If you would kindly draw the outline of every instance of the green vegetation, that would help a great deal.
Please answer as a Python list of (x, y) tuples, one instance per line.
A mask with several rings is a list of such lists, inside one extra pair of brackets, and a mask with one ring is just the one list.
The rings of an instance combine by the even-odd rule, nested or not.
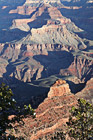
[[(2, 84), (0, 88), (0, 140), (5, 140), (10, 138), (10, 140), (23, 140), (24, 138), (20, 135), (18, 138), (13, 135), (12, 130), (15, 130), (15, 132), (17, 131), (17, 127), (14, 126), (15, 122), (19, 125), (24, 125), (24, 123), (23, 118), (28, 116), (29, 115), (33, 117), (35, 117), (35, 113), (30, 104), (27, 107), (25, 104), (23, 108), (22, 108), (16, 105), (18, 104), (16, 102), (13, 98), (13, 94), (11, 89), (3, 83)], [(68, 128), (67, 129), (65, 133), (61, 132), (57, 132), (54, 137), (51, 138), (51, 140), (65, 140), (67, 134), (71, 139), (80, 140), (88, 140), (92, 138), (93, 138), (93, 107), (90, 103), (86, 102), (87, 101), (83, 99), (79, 99), (76, 107), (72, 107), (71, 112), (71, 116), (70, 114), (69, 120), (67, 123)], [(11, 132), (11, 136), (10, 133), (7, 132)]]
[(58, 132), (54, 135), (55, 136), (50, 139), (53, 140), (65, 140), (65, 138), (66, 136), (64, 135), (67, 135), (62, 132)]
[(78, 106), (77, 108), (73, 107), (72, 106), (71, 112), (71, 116), (69, 118), (69, 122), (67, 122), (67, 124), (69, 128), (69, 136), (75, 138), (75, 140), (79, 139), (80, 140), (87, 140), (92, 137), (93, 137), (93, 107), (90, 103), (86, 102), (87, 101), (83, 99), (79, 99), (78, 102)]
[(69, 118), (69, 121), (67, 123), (68, 128), (65, 133), (65, 134), (62, 132), (57, 133), (54, 137), (51, 138), (51, 140), (66, 140), (66, 135), (70, 135), (68, 136), (72, 139), (79, 140), (91, 140), (93, 137), (93, 107), (90, 103), (86, 102), (87, 101), (83, 99), (79, 99), (78, 102), (78, 103), (77, 107), (72, 107), (71, 112), (70, 110), (71, 114)]
[[(11, 89), (3, 83), (2, 82), (0, 89), (0, 139), (6, 139), (6, 130), (8, 129), (10, 130), (11, 128), (11, 131), (13, 127), (14, 129), (14, 125), (13, 125), (15, 122), (21, 125), (25, 124), (24, 123), (23, 118), (28, 116), (29, 115), (33, 115), (31, 116), (35, 117), (34, 114), (35, 114), (33, 109), (32, 108), (30, 104), (28, 106), (24, 105), (25, 106), (21, 109), (18, 105), (17, 107), (15, 99), (13, 99), (13, 94)], [(10, 137), (13, 139), (16, 137), (13, 136), (7, 136)], [(11, 117), (11, 118), (10, 120), (9, 116), (13, 115), (15, 116)]]

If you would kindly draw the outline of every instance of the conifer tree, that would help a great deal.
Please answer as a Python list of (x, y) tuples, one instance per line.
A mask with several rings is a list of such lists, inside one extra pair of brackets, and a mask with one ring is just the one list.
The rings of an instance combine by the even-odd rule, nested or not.
[(92, 140), (93, 138), (93, 105), (87, 102), (86, 100), (82, 99), (78, 99), (78, 102), (77, 107), (75, 107), (73, 106), (70, 112), (71, 112), (71, 115), (69, 117), (69, 121), (67, 122), (67, 126), (68, 126), (66, 131), (65, 133), (61, 132), (58, 132), (54, 135), (55, 136), (50, 139), (52, 140), (64, 140), (66, 139), (66, 135), (69, 135), (70, 139), (73, 140), (71, 139), (78, 140)]
[[(14, 98), (13, 97), (13, 93), (11, 89), (3, 83), (2, 82), (0, 89), (0, 139), (4, 137), (2, 136), (5, 136), (6, 129), (10, 129), (14, 126), (12, 124), (16, 122), (23, 124), (24, 124), (23, 119), (23, 118), (27, 116), (28, 114), (33, 116), (34, 117), (36, 116), (34, 115), (35, 113), (30, 104), (28, 106), (24, 105), (25, 106), (21, 109), (18, 105), (17, 107), (16, 102)], [(11, 119), (9, 119), (9, 115), (10, 116), (13, 115), (15, 116)]]
[(71, 112), (71, 114), (69, 118), (69, 122), (67, 122), (67, 124), (69, 128), (69, 136), (75, 139), (76, 140), (87, 140), (93, 138), (93, 107), (90, 103), (86, 102), (87, 101), (83, 99), (79, 99), (78, 102), (78, 106), (76, 107), (72, 107)]

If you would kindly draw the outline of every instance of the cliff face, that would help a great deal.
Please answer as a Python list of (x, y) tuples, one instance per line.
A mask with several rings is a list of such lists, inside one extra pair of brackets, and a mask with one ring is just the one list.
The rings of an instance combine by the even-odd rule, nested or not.
[[(91, 60), (86, 59), (88, 58), (74, 57), (74, 60), (68, 69), (69, 72), (73, 75), (74, 75), (80, 79), (84, 81), (86, 81), (91, 78), (92, 74), (93, 74), (92, 69), (93, 62), (91, 58)], [(86, 76), (83, 75), (86, 74)]]
[[(27, 82), (25, 81), (31, 82), (33, 78), (36, 80), (40, 78), (44, 78), (55, 74), (59, 74), (64, 76), (74, 75), (80, 79), (84, 81), (87, 81), (92, 75), (92, 64), (93, 66), (92, 56), (89, 52), (87, 55), (87, 53), (83, 51), (83, 53), (79, 54), (81, 56), (78, 56), (78, 53), (77, 54), (75, 52), (75, 54), (70, 52), (72, 49), (74, 52), (74, 47), (71, 47), (59, 45), (53, 45), (49, 44), (43, 45), (36, 45), (38, 44), (32, 45), (13, 44), (6, 45), (2, 44), (0, 44), (0, 60), (1, 66), (0, 73), (1, 77), (10, 77), (15, 78), (22, 81)], [(77, 47), (77, 52), (78, 52), (78, 48)], [(55, 66), (56, 64), (56, 68)]]
[(56, 82), (50, 89), (49, 93), (48, 94), (48, 98), (52, 98), (57, 96), (61, 96), (65, 94), (65, 93), (69, 93), (70, 92), (69, 85), (65, 82), (67, 81), (63, 81), (60, 80), (56, 81)]
[[(39, 138), (43, 138), (47, 135), (48, 136), (48, 140), (50, 140), (51, 134), (52, 134), (56, 131), (60, 129), (60, 130), (64, 129), (67, 121), (68, 121), (69, 111), (71, 108), (71, 107), (76, 105), (77, 103), (76, 97), (70, 92), (69, 85), (65, 82), (67, 81), (62, 80), (58, 80), (50, 89), (49, 94), (48, 92), (48, 97), (40, 104), (36, 110), (36, 118), (34, 119), (29, 118), (25, 119), (25, 126), (21, 128), (20, 129), (21, 134), (26, 133), (28, 133), (27, 137), (32, 140), (38, 140)], [(57, 91), (56, 93), (54, 92)], [(24, 129), (25, 128), (27, 129)]]
[[(8, 7), (7, 7), (3, 9), (4, 6), (3, 6), (1, 11), (1, 15), (5, 14), (6, 15), (8, 20), (6, 22), (6, 19), (2, 16), (1, 20), (3, 23), (4, 24), (1, 23), (1, 27), (2, 31), (1, 34), (2, 34), (0, 43), (1, 42), (14, 42), (26, 44), (63, 44), (73, 46), (77, 46), (81, 43), (85, 48), (86, 46), (81, 38), (77, 35), (74, 33), (80, 33), (84, 30), (82, 30), (76, 26), (75, 25), (71, 20), (63, 16), (62, 12), (58, 9), (64, 8), (66, 7), (62, 5), (60, 0), (59, 1), (55, 0), (45, 1), (41, 1), (35, 0), (37, 1), (27, 1), (22, 5), (17, 6), (17, 8), (16, 9)], [(8, 34), (12, 37), (7, 40), (7, 35)], [(8, 12), (8, 13), (5, 12), (9, 11)], [(7, 23), (7, 24), (4, 23), (8, 22)], [(20, 33), (20, 37), (19, 35)], [(4, 35), (4, 39), (3, 37)]]
[(79, 98), (83, 98), (89, 102), (93, 104), (93, 97), (92, 99), (93, 93), (93, 78), (91, 78), (86, 84), (85, 88), (81, 91), (76, 94), (77, 97)]
[[(67, 130), (66, 122), (68, 122), (68, 120), (70, 113), (69, 111), (71, 110), (72, 106), (77, 106), (77, 99), (79, 98), (83, 98), (92, 103), (93, 103), (92, 99), (93, 87), (93, 79), (90, 79), (86, 84), (86, 85), (83, 90), (82, 90), (76, 94), (72, 94), (70, 88), (69, 89), (69, 84), (64, 80), (59, 79), (51, 86), (49, 91), (48, 94), (48, 95), (45, 99), (38, 107), (35, 111), (36, 111), (36, 117), (37, 118), (33, 119), (29, 116), (28, 118), (24, 119), (25, 123), (24, 126), (18, 128), (19, 131), (22, 136), (26, 139), (34, 140), (43, 139), (47, 137), (48, 140), (51, 140), (51, 136), (53, 136), (55, 132), (61, 132), (59, 131), (65, 132), (66, 128)], [(19, 136), (19, 133), (15, 134), (14, 132), (14, 135)], [(69, 140), (71, 140), (70, 137)], [(24, 135), (25, 134), (27, 135)]]
[[(59, 11), (57, 7), (50, 7), (46, 5), (43, 5), (39, 7), (32, 7), (32, 10), (30, 12), (32, 11), (32, 13), (30, 13), (28, 12), (31, 16), (32, 15), (30, 18), (18, 19), (14, 19), (12, 23), (11, 29), (19, 29), (23, 31), (30, 32), (28, 35), (20, 40), (19, 41), (18, 43), (28, 44), (61, 44), (77, 46), (81, 41), (81, 44), (85, 47), (87, 46), (83, 43), (82, 39), (77, 36), (73, 33), (71, 31), (73, 30), (75, 32), (79, 32), (83, 31), (81, 30), (72, 23), (71, 20), (66, 18), (62, 16), (61, 12)], [(27, 7), (23, 7), (25, 9), (25, 13), (26, 15), (28, 9), (29, 12), (29, 8)], [(19, 11), (23, 12), (23, 10), (18, 10), (19, 14), (23, 14)], [(14, 12), (12, 11), (10, 11), (10, 14)], [(16, 10), (14, 13), (17, 12)], [(71, 26), (71, 28), (68, 27)]]
[[(48, 87), (51, 85), (51, 82), (47, 81), (47, 79), (53, 82), (51, 77), (57, 77), (53, 79), (54, 81), (58, 78), (63, 77), (67, 78), (71, 76), (73, 77), (77, 77), (78, 83), (85, 82), (92, 77), (93, 73), (92, 67), (93, 63), (93, 55), (92, 51), (93, 41), (87, 39), (93, 39), (92, 34), (92, 19), (93, 21), (92, 14), (92, 6), (90, 5), (91, 1), (84, 1), (82, 6), (82, 1), (78, 1), (69, 0), (71, 1), (65, 0), (67, 1), (59, 0), (26, 0), (17, 1), (7, 0), (7, 2), (4, 0), (0, 2), (0, 42), (0, 80), (4, 79), (9, 85), (14, 82), (17, 86), (16, 80), (21, 83), (26, 82), (23, 84), (27, 85), (26, 81), (27, 82), (32, 85), (32, 81), (34, 84), (35, 82), (40, 83), (36, 80), (47, 78), (44, 84), (47, 83)], [(25, 96), (25, 91), (23, 91), (23, 92)], [(66, 4), (69, 3), (69, 6)], [(35, 84), (39, 87), (39, 85)], [(43, 86), (43, 82), (42, 83)]]
[[(79, 88), (79, 83), (83, 82), (87, 82), (86, 87), (75, 95), (72, 94), (68, 84), (64, 80), (59, 80), (53, 85), (51, 87), (48, 93), (48, 97), (40, 104), (36, 110), (36, 119), (27, 118), (25, 121), (26, 123), (24, 128), (20, 129), (22, 133), (26, 132), (30, 140), (35, 140), (41, 138), (49, 134), (48, 140), (51, 134), (60, 129), (61, 130), (65, 128), (65, 123), (67, 122), (69, 114), (71, 107), (76, 105), (77, 99), (82, 97), (92, 102), (92, 94), (93, 90), (92, 83), (93, 85), (93, 80), (88, 81), (93, 75), (93, 50), (92, 52), (93, 43), (92, 38), (93, 40), (93, 15), (91, 11), (93, 10), (92, 4), (93, 4), (90, 0), (85, 0), (84, 2), (81, 0), (20, 0), (22, 1), (14, 0), (7, 0), (7, 2), (4, 0), (0, 1), (0, 82), (2, 79), (4, 80), (13, 87), (18, 90), (19, 86), (22, 84), (21, 88), (19, 88), (24, 90), (18, 94), (15, 92), (19, 99), (21, 99), (21, 104), (26, 101), (28, 104), (27, 97), (33, 99), (32, 94), (34, 96), (38, 95), (36, 93), (43, 91), (42, 94), (46, 92), (45, 88), (49, 88), (50, 84), (57, 79), (62, 78), (66, 78), (70, 77), (69, 83), (75, 81)], [(34, 92), (33, 89), (37, 89)], [(35, 100), (37, 101), (38, 96)], [(75, 80), (74, 76), (77, 78)], [(40, 87), (42, 89), (39, 91)], [(28, 129), (23, 129), (26, 127)], [(31, 89), (31, 94), (30, 91), (30, 87)], [(40, 92), (41, 98), (42, 96)]]

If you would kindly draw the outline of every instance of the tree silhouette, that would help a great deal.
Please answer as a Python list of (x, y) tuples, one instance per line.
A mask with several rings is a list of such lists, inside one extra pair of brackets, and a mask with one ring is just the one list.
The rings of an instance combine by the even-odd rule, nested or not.
[[(0, 139), (4, 139), (2, 138), (6, 136), (6, 133), (5, 133), (7, 129), (12, 129), (13, 127), (13, 123), (17, 122), (18, 123), (23, 125), (24, 123), (23, 118), (26, 117), (28, 116), (26, 115), (33, 115), (31, 116), (35, 117), (35, 113), (30, 104), (28, 106), (24, 105), (24, 106), (21, 110), (21, 107), (16, 105), (16, 102), (14, 98), (13, 97), (13, 93), (11, 89), (3, 83), (2, 82), (0, 89)], [(10, 116), (13, 115), (10, 120), (9, 116)], [(13, 138), (11, 135), (10, 138), (11, 136), (13, 140)]]

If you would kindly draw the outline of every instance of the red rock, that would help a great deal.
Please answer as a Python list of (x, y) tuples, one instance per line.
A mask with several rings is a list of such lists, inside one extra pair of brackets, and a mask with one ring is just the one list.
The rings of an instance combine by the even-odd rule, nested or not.
[(91, 78), (86, 84), (85, 88), (81, 91), (76, 94), (77, 97), (79, 98), (83, 98), (93, 104), (93, 78)]
[[(80, 93), (84, 93), (86, 90), (87, 89), (88, 91), (92, 89), (93, 91), (93, 79), (92, 79), (87, 82), (86, 86), (82, 91), (82, 92), (76, 94), (78, 95), (74, 95), (70, 92), (69, 85), (65, 82), (67, 81), (61, 80), (60, 79), (56, 81), (50, 89), (49, 93), (48, 93), (48, 97), (40, 104), (36, 110), (36, 117), (37, 118), (33, 119), (31, 117), (24, 119), (25, 123), (24, 127), (19, 128), (21, 133), (21, 134), (28, 133), (27, 138), (29, 138), (31, 140), (38, 140), (40, 138), (45, 138), (43, 137), (48, 136), (48, 140), (52, 139), (51, 138), (51, 134), (53, 135), (54, 132), (59, 130), (65, 131), (66, 127), (66, 123), (68, 120), (69, 114), (69, 110), (70, 110), (72, 106), (76, 106), (77, 104), (77, 98), (81, 98)], [(49, 96), (49, 94), (51, 92), (51, 96)], [(55, 89), (55, 90), (51, 90), (51, 88), (54, 89)], [(61, 88), (64, 89), (66, 90), (61, 90)], [(57, 89), (57, 92), (55, 94), (56, 89)], [(58, 93), (60, 93), (60, 97), (59, 95)]]
[[(36, 140), (40, 138), (44, 138), (44, 136), (52, 134), (59, 129), (65, 129), (66, 125), (67, 120), (68, 122), (69, 111), (71, 108), (71, 107), (76, 105), (77, 103), (76, 97), (72, 94), (71, 95), (69, 87), (66, 82), (67, 81), (62, 80), (58, 80), (52, 87), (57, 89), (61, 93), (60, 96), (56, 96), (58, 95), (56, 92), (55, 96), (52, 96), (52, 98), (48, 97), (40, 104), (36, 110), (36, 117), (37, 118), (33, 119), (30, 117), (25, 119), (25, 126), (20, 128), (21, 134), (23, 134), (27, 132), (30, 132), (28, 136), (27, 134), (27, 138), (29, 138), (31, 140)], [(63, 86), (65, 85), (67, 85), (67, 91), (65, 86), (65, 92), (59, 88), (61, 87), (59, 86)], [(51, 135), (47, 138), (50, 140)], [(51, 87), (50, 90), (51, 92)], [(49, 93), (48, 94), (49, 96)]]
[[(77, 102), (75, 97), (72, 93), (71, 95), (69, 87), (68, 85), (66, 90), (66, 86), (65, 89), (66, 92), (63, 91), (65, 90), (61, 90), (60, 87), (61, 86), (62, 86), (66, 85), (66, 81), (62, 80), (58, 80), (50, 89), (50, 90), (48, 94), (48, 97), (43, 101), (44, 102), (40, 104), (36, 111), (36, 114), (37, 124), (35, 133), (32, 134), (30, 139), (32, 140), (36, 140), (45, 136), (46, 135), (54, 133), (57, 129), (61, 129), (64, 128), (64, 124), (68, 121), (69, 110), (74, 104), (75, 106)], [(57, 88), (57, 90), (60, 94), (61, 92), (60, 97), (57, 93), (55, 94), (54, 91), (53, 89), (51, 94), (56, 96), (53, 96), (50, 98), (49, 94), (50, 93), (51, 89), (52, 88)], [(41, 127), (39, 126), (43, 126), (43, 128), (38, 129), (38, 127)], [(31, 128), (32, 130), (34, 126), (32, 126)], [(49, 140), (51, 139), (49, 138), (48, 138)]]
[(9, 6), (3, 6), (2, 9), (5, 9)]
[(22, 55), (26, 57), (33, 56), (33, 53), (31, 52), (26, 52)]
[(25, 15), (29, 15), (36, 10), (36, 7), (27, 6), (29, 7), (25, 6), (18, 6), (17, 9), (11, 10), (10, 9), (9, 14), (17, 13), (20, 14)]
[(67, 81), (61, 80), (60, 80), (56, 81), (56, 82), (50, 89), (49, 94), (48, 92), (48, 97), (51, 98), (55, 96), (61, 96), (65, 94), (70, 92), (69, 85), (65, 82)]

